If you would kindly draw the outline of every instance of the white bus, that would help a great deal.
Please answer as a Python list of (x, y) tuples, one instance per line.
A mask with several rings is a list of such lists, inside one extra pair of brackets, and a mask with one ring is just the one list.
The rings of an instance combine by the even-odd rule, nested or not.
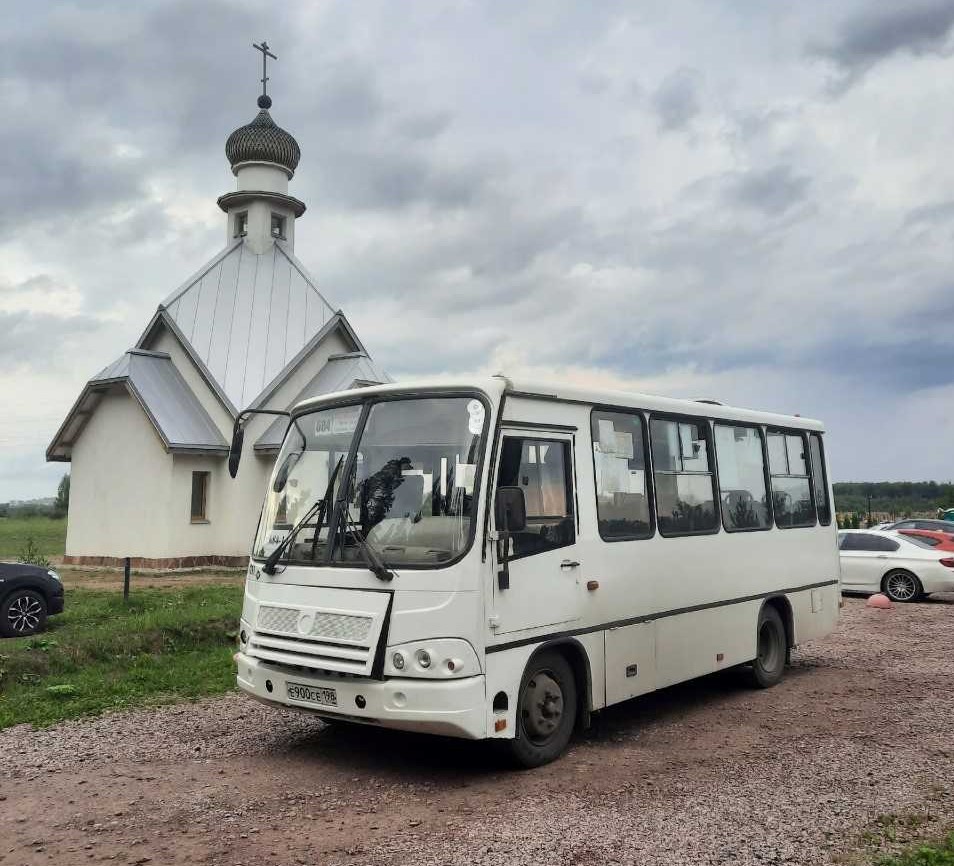
[[(766, 688), (781, 680), (792, 646), (831, 632), (839, 612), (839, 561), (821, 422), (694, 401), (518, 381), (499, 376), (482, 381), (368, 387), (309, 400), (294, 408), (266, 497), (248, 568), (237, 658), (239, 688), (262, 701), (311, 711), (324, 718), (469, 738), (502, 738), (520, 764), (533, 767), (555, 759), (595, 711), (638, 695), (732, 666), (749, 665), (753, 684)], [(229, 467), (237, 472), (243, 435), (238, 421)]]

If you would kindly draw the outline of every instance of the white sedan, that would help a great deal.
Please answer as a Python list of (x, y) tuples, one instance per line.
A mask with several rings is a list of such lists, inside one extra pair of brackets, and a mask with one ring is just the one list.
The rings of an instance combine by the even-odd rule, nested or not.
[(895, 602), (913, 601), (927, 594), (954, 591), (954, 553), (937, 551), (915, 537), (902, 535), (892, 531), (864, 530), (843, 530), (838, 533), (841, 569), (841, 588), (847, 592), (871, 593), (882, 592)]

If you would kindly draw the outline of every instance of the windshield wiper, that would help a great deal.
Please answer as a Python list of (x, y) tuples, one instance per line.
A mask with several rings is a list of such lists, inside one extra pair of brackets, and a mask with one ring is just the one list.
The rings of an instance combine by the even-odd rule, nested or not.
[(389, 582), (394, 578), (395, 574), (387, 565), (385, 561), (378, 551), (368, 544), (361, 530), (346, 516), (345, 528), (349, 532), (356, 543), (370, 571), (382, 581)]
[(316, 537), (320, 530), (330, 504), (335, 482), (344, 460), (344, 454), (338, 460), (329, 480), (325, 495), (310, 507), (300, 520), (295, 524), (289, 533), (268, 557), (262, 567), (263, 572), (270, 575), (275, 573), (275, 567), (284, 552), (298, 533), (312, 517), (318, 515), (316, 530)]

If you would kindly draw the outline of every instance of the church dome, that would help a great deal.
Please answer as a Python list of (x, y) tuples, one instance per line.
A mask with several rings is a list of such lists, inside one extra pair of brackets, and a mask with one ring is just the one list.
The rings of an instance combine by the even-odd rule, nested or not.
[(264, 96), (259, 98), (260, 111), (254, 120), (232, 132), (226, 143), (226, 154), (233, 169), (239, 164), (249, 162), (265, 162), (274, 163), (281, 166), (293, 175), (300, 159), (300, 149), (298, 143), (291, 134), (275, 124), (267, 110), (271, 104), (270, 98)]

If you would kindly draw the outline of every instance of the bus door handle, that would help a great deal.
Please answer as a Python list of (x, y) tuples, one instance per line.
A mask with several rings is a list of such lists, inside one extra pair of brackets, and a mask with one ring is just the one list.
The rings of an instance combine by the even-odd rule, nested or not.
[(560, 568), (565, 570), (579, 567), (580, 563), (577, 561), (567, 560), (563, 560), (560, 565)]

